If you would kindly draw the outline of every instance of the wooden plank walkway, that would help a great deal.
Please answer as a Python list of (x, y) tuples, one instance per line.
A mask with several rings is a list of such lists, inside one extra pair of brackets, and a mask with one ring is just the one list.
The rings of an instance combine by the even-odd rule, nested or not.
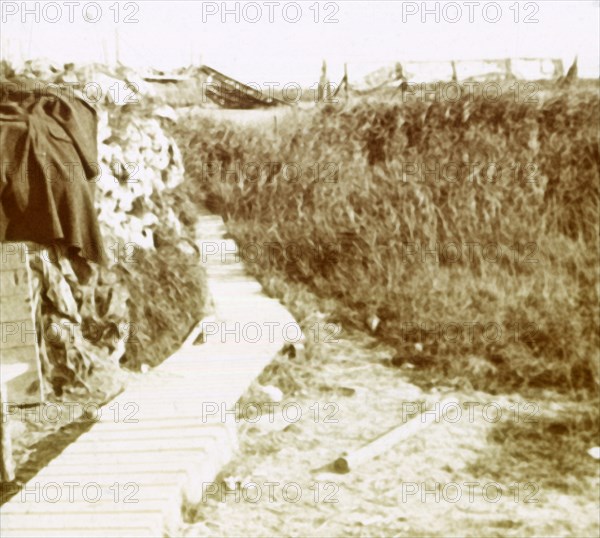
[[(234, 242), (225, 237), (226, 229), (220, 217), (207, 214), (199, 218), (197, 230), (214, 306), (214, 318), (204, 324), (206, 331), (204, 344), (185, 346), (158, 367), (132, 384), (119, 396), (100, 409), (98, 421), (33, 478), (0, 509), (0, 533), (3, 538), (20, 537), (163, 536), (175, 533), (181, 522), (181, 508), (184, 501), (201, 502), (203, 484), (212, 481), (237, 448), (234, 416), (222, 414), (234, 408), (235, 403), (262, 370), (287, 343), (284, 332), (276, 328), (286, 326), (292, 342), (301, 331), (295, 320), (281, 304), (263, 294), (259, 284), (245, 273)], [(275, 328), (270, 331), (260, 326), (266, 322)], [(243, 331), (252, 324), (253, 331)]]

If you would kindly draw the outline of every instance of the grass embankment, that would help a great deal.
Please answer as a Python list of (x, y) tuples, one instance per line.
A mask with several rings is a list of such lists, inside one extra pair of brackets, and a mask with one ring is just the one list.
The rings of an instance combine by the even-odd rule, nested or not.
[(583, 86), (565, 91), (546, 89), (537, 102), (519, 102), (512, 93), (495, 100), (465, 97), (456, 102), (364, 98), (344, 105), (321, 107), (273, 127), (238, 125), (197, 118), (180, 125), (178, 136), (188, 175), (195, 178), (188, 195), (224, 215), (248, 265), (270, 289), (282, 294), (300, 284), (334, 307), (333, 319), (345, 328), (370, 331), (396, 350), (395, 365), (411, 362), (415, 378), (429, 385), (449, 382), (495, 393), (517, 391), (532, 399), (546, 391), (579, 403), (586, 426), (576, 417), (566, 417), (557, 424), (523, 424), (525, 444), (561, 438), (578, 439), (576, 451), (598, 443), (598, 364), (599, 334), (598, 301), (599, 101), (596, 87)]
[(182, 225), (180, 235), (167, 227), (157, 230), (154, 235), (155, 250), (146, 251), (137, 248), (130, 260), (120, 262), (117, 269), (131, 297), (128, 302), (130, 322), (134, 331), (130, 332), (125, 355), (121, 362), (128, 368), (137, 369), (143, 364), (156, 366), (166, 359), (179, 348), (191, 330), (206, 312), (208, 297), (206, 274), (200, 262), (200, 253), (195, 244), (195, 220), (199, 206), (189, 199), (188, 192), (190, 180), (187, 176), (185, 182), (171, 191), (156, 196), (155, 203), (164, 214), (170, 207)]

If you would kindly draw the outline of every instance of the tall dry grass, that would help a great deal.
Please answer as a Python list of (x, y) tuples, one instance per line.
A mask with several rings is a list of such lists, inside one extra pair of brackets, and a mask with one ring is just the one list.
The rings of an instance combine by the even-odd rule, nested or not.
[[(335, 299), (337, 318), (347, 326), (370, 328), (398, 350), (397, 363), (409, 361), (443, 377), (461, 377), (477, 387), (493, 391), (546, 387), (570, 394), (595, 394), (599, 380), (598, 361), (599, 337), (598, 296), (599, 106), (597, 86), (546, 91), (536, 103), (517, 102), (512, 94), (495, 100), (465, 96), (457, 102), (425, 102), (420, 99), (370, 97), (295, 115), (275, 128), (243, 126), (206, 119), (189, 119), (179, 126), (179, 139), (191, 184), (187, 186), (190, 198), (201, 200), (224, 215), (241, 248), (254, 242), (263, 247), (261, 256), (246, 259), (265, 279), (275, 275), (304, 285), (324, 299)], [(288, 163), (297, 163), (305, 172), (296, 180)], [(266, 242), (289, 247), (287, 252), (272, 248), (268, 256)]]

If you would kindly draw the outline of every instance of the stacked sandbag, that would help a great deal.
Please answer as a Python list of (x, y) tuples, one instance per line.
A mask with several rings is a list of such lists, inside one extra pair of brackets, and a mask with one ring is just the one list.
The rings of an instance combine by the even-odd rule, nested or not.
[(170, 226), (180, 232), (180, 224), (171, 212), (163, 216), (155, 201), (163, 191), (177, 187), (185, 179), (181, 154), (173, 138), (164, 132), (158, 119), (145, 114), (139, 109), (127, 106), (112, 109), (104, 139), (99, 141), (100, 175), (97, 185), (99, 193), (97, 199), (100, 226), (106, 241), (152, 250), (154, 230), (158, 227)]
[(72, 391), (81, 388), (92, 391), (89, 381), (99, 366), (114, 371), (125, 350), (125, 342), (129, 332), (127, 302), (129, 295), (125, 287), (118, 282), (114, 273), (103, 267), (87, 262), (82, 258), (67, 257), (58, 246), (45, 246), (29, 243), (26, 247), (32, 276), (32, 295), (36, 316), (39, 347), (45, 383), (44, 392), (48, 395), (53, 393), (60, 396), (68, 389)]
[(160, 194), (181, 184), (185, 178), (182, 156), (174, 140), (162, 127), (176, 121), (176, 112), (167, 105), (154, 105), (155, 90), (135, 71), (122, 66), (113, 71), (99, 64), (80, 66), (67, 64), (63, 72), (58, 71), (56, 65), (43, 69), (44, 62), (28, 62), (23, 72), (52, 73), (57, 84), (76, 79), (79, 96), (95, 106), (98, 116), (98, 169), (96, 204), (99, 222), (109, 260), (118, 261), (117, 251), (124, 250), (129, 253), (138, 248), (148, 250), (154, 248), (154, 230), (169, 228), (179, 235), (182, 227), (172, 210), (160, 202)]

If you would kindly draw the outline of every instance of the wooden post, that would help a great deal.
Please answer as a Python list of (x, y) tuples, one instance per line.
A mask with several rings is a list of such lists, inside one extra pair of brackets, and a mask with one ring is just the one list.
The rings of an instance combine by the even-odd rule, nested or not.
[(345, 453), (334, 462), (334, 466), (335, 470), (341, 473), (346, 473), (366, 461), (374, 458), (382, 454), (401, 441), (417, 433), (437, 421), (443, 420), (444, 410), (448, 405), (460, 405), (456, 398), (448, 398), (437, 404), (441, 410), (439, 416), (432, 411), (427, 413), (423, 413), (406, 423), (396, 427), (383, 434), (368, 444), (352, 452)]
[(27, 371), (27, 365), (21, 364), (4, 365), (0, 364), (0, 481), (5, 482), (12, 482), (15, 477), (15, 468), (12, 456), (12, 445), (9, 418), (4, 416), (4, 406), (8, 403), (7, 396), (7, 385), (9, 381), (21, 375)]
[(320, 79), (318, 86), (318, 102), (323, 102), (325, 98), (327, 86), (327, 69), (326, 62), (327, 61), (323, 60)]
[(348, 79), (347, 63), (344, 63), (344, 72), (343, 83), (343, 87), (345, 98), (346, 102), (347, 101), (349, 97), (348, 92), (348, 86), (349, 88)]
[(6, 391), (3, 381), (0, 385), (0, 482), (12, 482), (14, 479), (14, 463), (12, 457), (12, 446), (11, 435), (9, 427), (8, 416), (5, 424), (4, 408), (4, 395)]
[(120, 39), (118, 26), (115, 26), (115, 54), (116, 66), (118, 67), (120, 64)]
[(456, 65), (456, 63), (453, 59), (451, 62), (452, 74), (452, 81), (457, 83), (458, 79)]
[(4, 328), (0, 342), (0, 367), (3, 373), (7, 367), (17, 364), (26, 365), (23, 374), (12, 378), (11, 381), (3, 380), (10, 391), (11, 401), (21, 404), (30, 404), (42, 402), (43, 390), (38, 341), (36, 333), (36, 316), (32, 286), (32, 276), (29, 264), (29, 255), (26, 243), (16, 242), (1, 242), (0, 247), (0, 322)]
[(506, 58), (505, 63), (505, 67), (506, 71), (505, 78), (507, 80), (512, 80), (514, 77), (512, 71), (512, 62), (511, 58)]

